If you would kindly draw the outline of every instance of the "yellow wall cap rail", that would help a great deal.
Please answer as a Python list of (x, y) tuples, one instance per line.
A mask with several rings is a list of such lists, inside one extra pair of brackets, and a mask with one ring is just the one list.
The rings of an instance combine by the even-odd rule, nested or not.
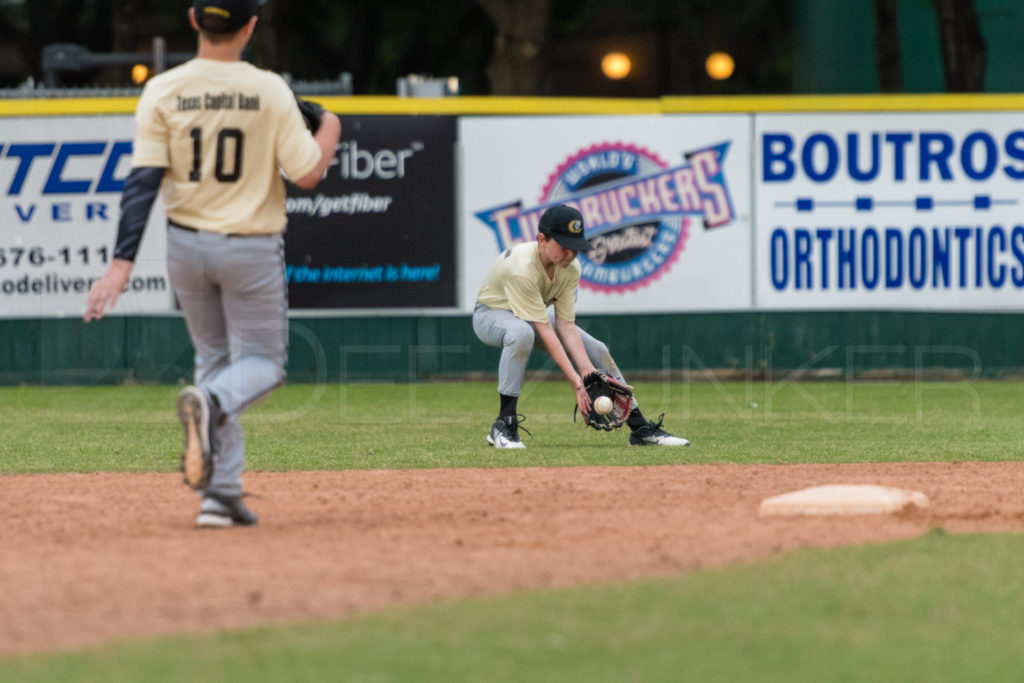
[[(654, 99), (544, 97), (493, 97), (471, 96), (436, 98), (404, 98), (392, 96), (316, 96), (310, 98), (339, 113), (365, 115), (644, 115), (695, 113), (813, 112), (986, 111), (1024, 110), (1024, 94), (903, 94), (894, 95), (697, 96), (691, 97), (670, 96)], [(84, 98), (62, 97), (54, 98), (0, 99), (0, 117), (133, 114), (137, 103), (137, 97)]]

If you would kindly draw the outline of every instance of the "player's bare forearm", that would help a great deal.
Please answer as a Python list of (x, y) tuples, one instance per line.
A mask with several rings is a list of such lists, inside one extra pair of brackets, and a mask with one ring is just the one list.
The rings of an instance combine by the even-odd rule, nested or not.
[(551, 325), (547, 323), (534, 322), (533, 326), (549, 354), (575, 388), (578, 382), (582, 386), (582, 382), (562, 344)]
[(587, 354), (577, 326), (574, 321), (568, 321), (555, 317), (555, 331), (562, 345), (575, 363), (580, 375), (585, 376), (596, 370)]
[(106, 273), (97, 281), (93, 285), (88, 296), (84, 319), (85, 323), (95, 319), (101, 319), (106, 311), (113, 308), (127, 283), (133, 266), (133, 261), (120, 258), (113, 258)]
[(337, 116), (331, 112), (324, 111), (320, 126), (314, 137), (321, 150), (321, 158), (319, 163), (311, 172), (295, 181), (295, 184), (304, 189), (313, 189), (320, 181), (334, 158), (341, 131), (341, 123)]
[[(578, 404), (582, 410), (589, 409), (590, 399), (585, 387), (581, 376), (574, 367), (559, 336), (549, 323), (534, 322), (533, 326), (551, 357), (563, 372), (572, 386)], [(582, 350), (582, 342), (577, 331), (576, 336)], [(586, 359), (586, 353), (582, 354)]]

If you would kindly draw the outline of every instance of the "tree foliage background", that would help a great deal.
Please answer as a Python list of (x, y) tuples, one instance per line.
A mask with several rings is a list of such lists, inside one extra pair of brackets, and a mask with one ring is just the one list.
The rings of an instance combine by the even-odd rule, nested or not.
[[(263, 7), (249, 57), (256, 64), (306, 80), (336, 80), (343, 71), (351, 74), (356, 94), (395, 94), (396, 79), (414, 73), (441, 77), (458, 76), (462, 94), (656, 97), (677, 94), (769, 94), (793, 92), (794, 40), (791, 15), (795, 0), (430, 0), (271, 0)], [(192, 53), (196, 39), (185, 17), (192, 0), (0, 0), (0, 87), (15, 87), (30, 77), (42, 81), (41, 53), (46, 44), (77, 43), (96, 53), (151, 52), (154, 37), (164, 37), (170, 52)], [(986, 53), (973, 0), (930, 0), (940, 27), (941, 55), (948, 90), (983, 90)], [(873, 0), (875, 31), (864, 46), (874, 41), (880, 91), (897, 92), (902, 88), (897, 9), (901, 0)], [(110, 67), (97, 71), (68, 76), (62, 84), (128, 86), (129, 67)], [(611, 50), (627, 51), (634, 60), (634, 72), (624, 81), (610, 81), (599, 72), (600, 56)], [(727, 81), (711, 81), (704, 71), (704, 59), (711, 51), (727, 49), (736, 60), (736, 74)]]
[[(302, 80), (333, 80), (343, 72), (352, 73), (356, 94), (394, 94), (396, 79), (412, 73), (458, 77), (464, 94), (509, 94), (639, 96), (708, 91), (713, 87), (702, 74), (705, 50), (747, 31), (752, 37), (738, 42), (737, 62), (753, 65), (744, 82), (736, 81), (724, 87), (750, 92), (785, 92), (789, 90), (787, 0), (725, 1), (731, 11), (722, 12), (722, 0), (433, 0), (271, 0), (262, 8), (250, 55), (251, 61)], [(14, 87), (30, 76), (40, 82), (42, 46), (55, 43), (80, 43), (96, 53), (151, 51), (154, 36), (164, 37), (171, 52), (192, 52), (196, 40), (185, 18), (190, 0), (0, 0), (0, 86)], [(629, 48), (638, 55), (630, 83), (610, 83), (597, 71), (602, 50)], [(127, 67), (69, 77), (70, 84), (127, 85)]]

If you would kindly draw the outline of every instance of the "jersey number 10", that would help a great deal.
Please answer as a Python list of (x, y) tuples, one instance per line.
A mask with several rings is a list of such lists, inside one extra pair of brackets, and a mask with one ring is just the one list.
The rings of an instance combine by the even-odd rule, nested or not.
[[(225, 128), (220, 130), (217, 136), (215, 174), (216, 179), (221, 182), (235, 182), (240, 179), (242, 166), (244, 133), (238, 128)], [(189, 131), (193, 141), (193, 164), (188, 181), (197, 182), (201, 180), (200, 172), (202, 155), (202, 128), (194, 127)], [(234, 154), (233, 163), (230, 171), (225, 170), (226, 149), (228, 140), (234, 140)]]

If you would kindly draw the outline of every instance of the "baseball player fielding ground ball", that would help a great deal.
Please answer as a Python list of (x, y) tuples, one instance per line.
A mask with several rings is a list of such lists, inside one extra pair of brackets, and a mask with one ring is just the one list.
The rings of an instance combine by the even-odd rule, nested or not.
[(578, 327), (575, 322), (575, 304), (581, 269), (576, 257), (579, 251), (589, 251), (593, 247), (585, 237), (582, 216), (576, 209), (567, 205), (559, 205), (546, 210), (540, 220), (537, 241), (516, 245), (499, 255), (479, 290), (473, 317), (474, 332), (483, 343), (502, 349), (498, 372), (500, 403), (499, 413), (487, 436), (488, 443), (498, 448), (525, 448), (519, 437), (519, 425), (523, 418), (518, 413), (517, 401), (522, 389), (528, 359), (535, 346), (544, 347), (572, 385), (578, 408), (587, 424), (597, 429), (610, 431), (625, 423), (631, 430), (629, 445), (688, 446), (689, 442), (662, 430), (663, 414), (656, 423), (644, 417), (606, 345)]
[(256, 26), (259, 0), (196, 0), (187, 15), (198, 36), (197, 57), (148, 81), (138, 103), (131, 173), (125, 182), (115, 253), (109, 270), (90, 290), (84, 321), (101, 318), (114, 304), (127, 283), (152, 204), (162, 186), (167, 223), (168, 273), (195, 348), (195, 384), (179, 394), (177, 410), (186, 437), (182, 461), (185, 482), (201, 495), (196, 525), (202, 528), (257, 524), (257, 517), (243, 503), (244, 444), (240, 418), (243, 411), (278, 386), (284, 380), (288, 330), (283, 235), (286, 223), (284, 173), (298, 186), (311, 190), (320, 181), (334, 155), (341, 131), (338, 117), (309, 102), (298, 102), (282, 77), (241, 61), (241, 55)]

